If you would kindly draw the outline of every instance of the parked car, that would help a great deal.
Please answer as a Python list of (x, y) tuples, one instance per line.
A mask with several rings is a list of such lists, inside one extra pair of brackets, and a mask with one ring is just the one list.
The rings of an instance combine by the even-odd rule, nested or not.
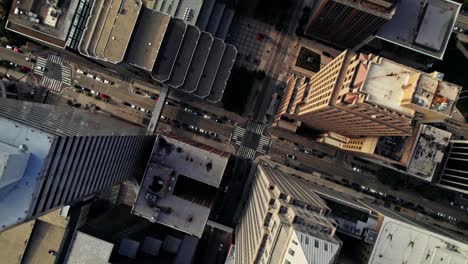
[(35, 62), (35, 60), (29, 57), (26, 57), (25, 60), (29, 62)]
[(106, 95), (107, 94), (100, 93), (99, 96), (103, 99), (110, 99), (110, 96)]
[(86, 73), (82, 70), (78, 69), (75, 71), (79, 74), (84, 74)]
[(122, 101), (121, 104), (123, 104), (123, 105), (131, 107), (133, 105), (125, 101)]
[(153, 96), (147, 95), (148, 100), (149, 99), (157, 102), (159, 99), (159, 97), (154, 95)]
[(134, 89), (133, 88), (132, 93), (133, 93), (137, 95), (144, 96), (144, 95), (141, 91)]
[(22, 53), (22, 50), (18, 48), (13, 48), (13, 51), (17, 53)]
[(286, 157), (292, 159), (292, 160), (296, 160), (296, 156), (291, 154), (287, 154)]
[(36, 65), (35, 68), (42, 71), (46, 71), (46, 68), (42, 66)]

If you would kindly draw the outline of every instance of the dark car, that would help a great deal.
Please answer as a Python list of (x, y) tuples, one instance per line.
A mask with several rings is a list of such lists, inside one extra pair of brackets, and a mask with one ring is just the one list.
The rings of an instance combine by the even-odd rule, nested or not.
[(121, 103), (126, 106), (132, 107), (131, 106), (131, 104), (125, 101), (122, 101)]

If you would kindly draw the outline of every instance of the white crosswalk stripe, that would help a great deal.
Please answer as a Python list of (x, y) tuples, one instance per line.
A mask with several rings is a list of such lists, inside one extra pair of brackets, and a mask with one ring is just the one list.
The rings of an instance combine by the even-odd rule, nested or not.
[(71, 68), (67, 66), (62, 66), (62, 74), (61, 72), (62, 78), (62, 82), (68, 85), (71, 85)]
[(61, 91), (61, 86), (62, 82), (58, 80), (53, 79), (46, 76), (43, 76), (41, 82), (41, 86), (45, 87), (54, 92), (60, 93)]
[(48, 60), (54, 63), (61, 65), (63, 65), (63, 59), (62, 57), (52, 53), (49, 53)]
[[(47, 63), (47, 59), (40, 57), (38, 57), (36, 62), (36, 66), (40, 66), (45, 68)], [(41, 75), (45, 74), (44, 73), (42, 70), (38, 69), (35, 66), (34, 68), (34, 73)]]
[(250, 122), (247, 125), (247, 130), (253, 132), (257, 134), (262, 134), (265, 128), (265, 125), (260, 123)]
[(253, 159), (255, 157), (255, 153), (256, 151), (247, 147), (243, 146), (240, 146), (237, 153), (239, 157), (241, 157), (249, 159)]

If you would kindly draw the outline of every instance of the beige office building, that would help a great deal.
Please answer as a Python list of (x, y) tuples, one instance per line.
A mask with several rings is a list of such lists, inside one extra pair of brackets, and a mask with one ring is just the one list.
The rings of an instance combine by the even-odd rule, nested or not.
[(314, 193), (303, 179), (293, 177), (280, 171), (267, 167), (259, 166), (240, 224), (236, 227), (236, 242), (235, 263), (276, 263), (281, 264), (312, 263), (317, 264), (334, 263), (339, 253), (342, 243), (335, 235), (337, 224), (334, 220), (328, 217), (330, 209), (318, 195)]
[(435, 72), (430, 75), (375, 55), (356, 54), (349, 51), (345, 51), (311, 77), (309, 82), (302, 81), (297, 85), (298, 78), (290, 78), (274, 126), (278, 126), (280, 120), (291, 118), (298, 120), (310, 127), (320, 130), (333, 132), (350, 137), (367, 136), (375, 137), (382, 136), (408, 136), (412, 135), (414, 120), (441, 120), (451, 117), (460, 92), (461, 87), (442, 80), (442, 74)]

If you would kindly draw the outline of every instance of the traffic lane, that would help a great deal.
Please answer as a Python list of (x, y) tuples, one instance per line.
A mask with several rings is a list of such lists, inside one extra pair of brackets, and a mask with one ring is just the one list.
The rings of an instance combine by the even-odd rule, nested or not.
[(285, 131), (283, 131), (280, 129), (271, 129), (271, 135), (279, 138), (283, 138), (288, 142), (293, 142), (303, 147), (317, 150), (326, 153), (330, 156), (336, 156), (338, 151), (336, 148), (320, 143), (318, 143), (312, 140), (299, 135), (290, 133)]
[[(415, 193), (396, 191), (397, 190), (392, 190), (387, 186), (380, 183), (373, 177), (368, 176), (346, 169), (342, 165), (335, 163), (328, 163), (321, 160), (316, 160), (310, 159), (306, 161), (299, 158), (296, 160), (289, 159), (289, 163), (296, 165), (304, 170), (309, 172), (316, 171), (332, 177), (336, 176), (376, 190), (381, 191), (407, 201), (424, 206), (428, 210), (432, 209), (457, 218), (460, 220), (468, 221), (468, 215), (451, 208), (447, 207), (443, 204), (427, 200)], [(286, 160), (284, 157), (287, 153), (281, 149), (278, 149), (273, 143), (270, 153), (273, 159), (278, 162), (284, 164)]]
[(218, 123), (215, 121), (202, 118), (191, 113), (185, 111), (181, 108), (175, 107), (170, 105), (166, 105), (163, 110), (163, 115), (169, 118), (173, 119), (190, 124), (194, 125), (203, 129), (216, 133), (225, 137), (229, 138), (232, 132), (232, 128), (227, 127), (222, 124)]
[(280, 154), (285, 156), (289, 154), (295, 156), (297, 160), (307, 162), (314, 162), (318, 161), (330, 163), (334, 161), (326, 157), (320, 158), (315, 156), (311, 154), (307, 154), (303, 152), (297, 150), (292, 146), (286, 143), (275, 141), (273, 141), (272, 145), (271, 143), (271, 148), (274, 149)]
[(61, 95), (68, 99), (75, 99), (77, 103), (81, 103), (83, 108), (86, 104), (90, 105), (94, 104), (100, 107), (102, 111), (103, 111), (121, 119), (140, 125), (143, 123), (143, 119), (145, 118), (145, 114), (140, 111), (133, 109), (129, 107), (126, 107), (118, 103), (113, 102), (107, 103), (101, 100), (97, 100), (92, 97), (86, 96), (85, 94), (73, 92), (71, 88), (64, 88)]
[(18, 53), (6, 48), (2, 47), (0, 47), (0, 58), (29, 68), (32, 69), (34, 64), (34, 63), (25, 60), (27, 56), (28, 58), (28, 54), (22, 53)]
[(115, 87), (112, 85), (104, 85), (106, 84), (96, 82), (92, 79), (88, 77), (81, 76), (77, 76), (74, 80), (74, 84), (102, 93), (109, 96), (115, 102), (121, 103), (121, 101), (125, 101), (129, 103), (143, 108), (152, 110), (156, 102), (142, 96), (138, 96), (130, 92), (126, 89)]

